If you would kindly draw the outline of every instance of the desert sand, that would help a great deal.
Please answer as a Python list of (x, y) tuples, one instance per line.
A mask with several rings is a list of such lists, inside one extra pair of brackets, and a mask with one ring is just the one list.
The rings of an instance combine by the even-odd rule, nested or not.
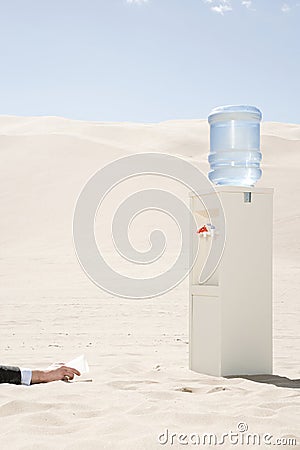
[[(91, 175), (110, 161), (136, 152), (157, 151), (181, 156), (195, 163), (207, 174), (208, 126), (205, 120), (173, 121), (156, 124), (110, 123), (76, 121), (54, 117), (23, 117), (1, 116), (0, 121), (0, 195), (1, 215), (0, 228), (1, 364), (35, 368), (48, 367), (51, 363), (67, 361), (83, 353), (89, 359), (91, 382), (69, 383), (57, 382), (46, 385), (22, 386), (0, 385), (0, 436), (1, 448), (30, 450), (35, 449), (121, 449), (136, 450), (166, 448), (158, 442), (158, 436), (167, 429), (176, 433), (223, 433), (236, 430), (239, 422), (247, 423), (249, 431), (255, 433), (269, 433), (276, 437), (297, 438), (300, 445), (300, 371), (299, 367), (300, 283), (300, 201), (300, 125), (264, 123), (262, 127), (263, 177), (258, 185), (275, 188), (274, 207), (274, 376), (255, 380), (218, 378), (190, 372), (188, 366), (188, 280), (183, 282), (169, 293), (150, 300), (131, 300), (114, 297), (98, 288), (87, 278), (76, 259), (72, 238), (72, 216), (78, 194)], [(157, 185), (157, 177), (128, 181), (125, 188), (116, 189), (103, 212), (99, 212), (99, 237), (109, 221), (108, 216), (128, 191)], [(145, 236), (158, 219), (145, 212), (147, 218), (140, 218), (134, 234), (137, 246), (145, 249)], [(162, 270), (176, 252), (176, 232), (170, 223), (165, 223), (171, 237), (168, 243), (169, 256), (153, 271)], [(187, 200), (188, 192), (174, 182), (160, 180), (160, 186), (172, 189), (182, 200)], [(116, 257), (112, 247), (105, 241), (107, 256), (122, 271), (122, 260)], [(190, 447), (177, 444), (171, 448)], [(131, 275), (135, 269), (125, 268)], [(220, 448), (231, 448), (228, 443)]]

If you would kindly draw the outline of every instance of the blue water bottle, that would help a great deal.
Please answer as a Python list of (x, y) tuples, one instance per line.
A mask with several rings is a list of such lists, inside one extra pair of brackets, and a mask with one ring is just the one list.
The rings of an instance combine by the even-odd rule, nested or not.
[(243, 186), (254, 186), (257, 181), (261, 178), (262, 172), (260, 168), (260, 164), (262, 157), (260, 150), (260, 123), (262, 118), (262, 114), (260, 110), (254, 106), (239, 105), (235, 106), (224, 106), (213, 109), (208, 117), (208, 121), (210, 125), (210, 153), (208, 158), (210, 165), (209, 179), (215, 184), (220, 185)]

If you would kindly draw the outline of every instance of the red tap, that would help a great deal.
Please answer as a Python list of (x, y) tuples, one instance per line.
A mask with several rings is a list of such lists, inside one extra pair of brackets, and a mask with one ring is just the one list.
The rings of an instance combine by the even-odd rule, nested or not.
[(204, 224), (204, 226), (200, 228), (197, 232), (197, 233), (201, 233), (208, 232), (208, 230), (206, 226)]

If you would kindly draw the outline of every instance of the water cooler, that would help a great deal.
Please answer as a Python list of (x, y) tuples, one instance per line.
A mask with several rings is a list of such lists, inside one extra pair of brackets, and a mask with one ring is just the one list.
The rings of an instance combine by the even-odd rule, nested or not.
[[(261, 174), (259, 164), (261, 157), (259, 149), (259, 132), (260, 112), (239, 107), (227, 107), (213, 111), (211, 119), (211, 146), (210, 161), (212, 171), (209, 175), (210, 179), (217, 179), (215, 190), (220, 199), (219, 206), (210, 212), (210, 218), (204, 205), (208, 195), (217, 195), (212, 192), (201, 194), (201, 198), (191, 194), (190, 206), (198, 226), (199, 249), (196, 261), (190, 274), (189, 317), (189, 365), (191, 370), (209, 375), (222, 376), (272, 373), (272, 257), (273, 189), (253, 186)], [(200, 283), (199, 279), (212, 245), (219, 239), (218, 229), (213, 224), (221, 213), (225, 214), (226, 236), (223, 254), (213, 274), (204, 283)], [(217, 125), (220, 136), (213, 136), (212, 122)], [(218, 144), (212, 147), (212, 141)], [(191, 233), (195, 233), (196, 229), (191, 229)], [(250, 123), (251, 132), (247, 127)]]

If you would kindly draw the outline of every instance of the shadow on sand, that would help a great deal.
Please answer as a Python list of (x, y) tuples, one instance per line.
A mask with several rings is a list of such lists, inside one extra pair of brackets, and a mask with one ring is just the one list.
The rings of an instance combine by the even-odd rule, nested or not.
[(300, 388), (300, 379), (289, 379), (289, 378), (276, 375), (266, 375), (263, 374), (259, 375), (242, 375), (230, 376), (224, 377), (228, 379), (235, 378), (241, 378), (256, 382), (270, 384), (272, 384), (278, 387), (291, 388)]

